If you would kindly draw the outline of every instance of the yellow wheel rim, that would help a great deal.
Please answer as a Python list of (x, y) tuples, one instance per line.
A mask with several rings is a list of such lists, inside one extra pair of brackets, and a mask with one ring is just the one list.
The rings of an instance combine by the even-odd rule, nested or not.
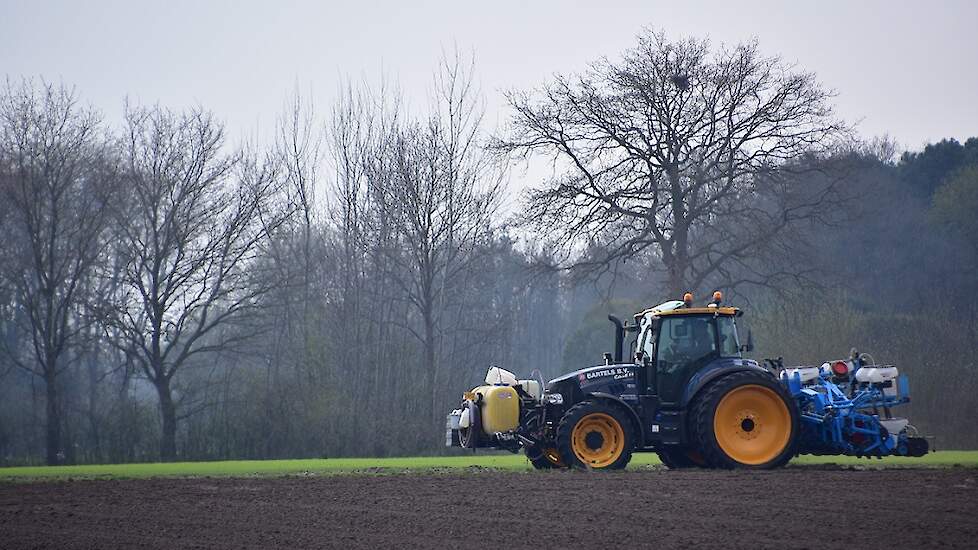
[(760, 385), (745, 385), (733, 389), (724, 396), (716, 407), (714, 419), (714, 432), (720, 448), (732, 459), (745, 465), (760, 465), (773, 460), (783, 452), (790, 440), (792, 427), (790, 413), (786, 405), (779, 395), (771, 389)]
[(621, 455), (624, 449), (624, 431), (620, 424), (610, 415), (603, 413), (592, 413), (582, 418), (574, 427), (571, 439), (572, 449), (579, 460), (590, 467), (595, 468), (604, 468), (614, 463)]

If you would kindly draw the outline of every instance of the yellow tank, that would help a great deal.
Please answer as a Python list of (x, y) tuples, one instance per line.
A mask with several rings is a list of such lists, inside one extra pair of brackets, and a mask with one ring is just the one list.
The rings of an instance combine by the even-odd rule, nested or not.
[(485, 433), (490, 434), (498, 432), (506, 432), (517, 428), (519, 421), (519, 400), (516, 390), (509, 386), (480, 386), (471, 391), (482, 396), (480, 405), (482, 421), (482, 427)]

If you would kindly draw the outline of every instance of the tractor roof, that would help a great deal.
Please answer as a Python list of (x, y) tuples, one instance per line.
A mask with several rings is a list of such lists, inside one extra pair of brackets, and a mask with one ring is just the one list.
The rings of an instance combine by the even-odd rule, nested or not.
[(652, 313), (659, 317), (672, 316), (712, 315), (737, 316), (742, 312), (736, 307), (701, 307), (681, 308), (663, 311), (654, 311), (651, 309), (641, 312), (638, 316), (644, 315), (648, 313)]

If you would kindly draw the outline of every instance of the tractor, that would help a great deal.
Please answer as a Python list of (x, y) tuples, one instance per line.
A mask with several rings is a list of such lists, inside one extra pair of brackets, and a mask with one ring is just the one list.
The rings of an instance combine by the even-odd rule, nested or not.
[[(907, 381), (893, 366), (874, 366), (867, 355), (853, 351), (848, 359), (826, 362), (821, 365), (785, 368), (781, 360), (764, 359), (764, 365), (742, 356), (753, 348), (750, 336), (741, 344), (736, 321), (744, 311), (722, 305), (722, 294), (716, 291), (709, 305), (694, 307), (691, 293), (636, 314), (630, 323), (609, 315), (615, 338), (614, 353), (605, 353), (603, 364), (578, 370), (544, 383), (538, 370), (526, 380), (496, 366), (489, 369), (484, 384), (464, 393), (460, 406), (449, 413), (446, 424), (446, 445), (470, 449), (491, 448), (524, 453), (536, 469), (564, 468), (610, 470), (625, 468), (634, 452), (655, 452), (668, 468), (692, 467), (768, 469), (782, 466), (797, 454), (833, 454), (872, 457), (892, 455), (919, 456), (928, 452), (928, 444), (905, 419), (893, 417), (890, 408), (910, 401)], [(631, 346), (629, 361), (623, 361), (626, 338)]]

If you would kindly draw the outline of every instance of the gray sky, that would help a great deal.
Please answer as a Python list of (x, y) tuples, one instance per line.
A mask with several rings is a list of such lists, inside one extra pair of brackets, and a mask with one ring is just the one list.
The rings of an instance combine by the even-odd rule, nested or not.
[(145, 2), (136, 0), (71, 2), (0, 0), (0, 74), (43, 77), (75, 84), (82, 96), (102, 110), (111, 121), (118, 118), (125, 95), (140, 102), (179, 107), (199, 103), (227, 121), (232, 137), (269, 133), (288, 93), (296, 87), (313, 95), (319, 111), (329, 110), (340, 81), (345, 77), (376, 79), (383, 73), (399, 80), (412, 105), (424, 104), (424, 91), (442, 48), (458, 47), (476, 52), (477, 72), (493, 123), (504, 117), (500, 90), (538, 85), (554, 72), (573, 72), (601, 55), (615, 56), (633, 43), (635, 34), (646, 24), (664, 29), (670, 36), (689, 35), (708, 36), (716, 43), (734, 43), (756, 36), (766, 54), (778, 54), (817, 74), (825, 85), (836, 90), (839, 114), (858, 123), (864, 137), (888, 133), (904, 147), (914, 149), (933, 139), (978, 136), (978, 43), (973, 30), (978, 17), (977, 2), (700, 2), (678, 1), (523, 2), (496, 0), (489, 2), (437, 2), (189, 1)]

